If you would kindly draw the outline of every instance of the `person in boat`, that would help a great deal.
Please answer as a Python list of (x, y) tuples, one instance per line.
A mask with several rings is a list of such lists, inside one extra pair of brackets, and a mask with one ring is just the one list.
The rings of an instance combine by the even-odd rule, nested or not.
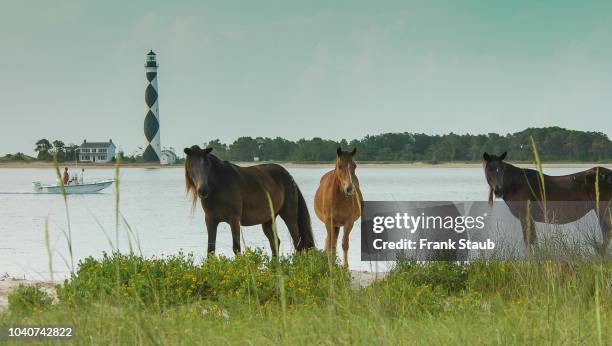
[(79, 178), (79, 179), (78, 183), (81, 184), (85, 183), (84, 182), (84, 171), (85, 171), (83, 167)]
[(69, 167), (65, 167), (65, 168), (62, 179), (63, 179), (63, 183), (64, 185), (68, 185), (70, 177), (69, 175), (68, 168)]

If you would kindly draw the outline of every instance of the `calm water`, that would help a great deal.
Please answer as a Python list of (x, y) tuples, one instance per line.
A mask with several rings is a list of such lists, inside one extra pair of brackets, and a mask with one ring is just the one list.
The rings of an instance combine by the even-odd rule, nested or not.
[[(65, 276), (68, 270), (69, 257), (63, 231), (67, 233), (67, 222), (62, 197), (58, 195), (39, 195), (30, 193), (32, 181), (51, 182), (55, 180), (53, 169), (0, 169), (0, 274), (39, 279), (49, 279), (48, 257), (44, 242), (44, 223), (47, 218), (51, 245), (53, 252), (53, 265), (56, 278)], [(144, 255), (175, 254), (180, 251), (193, 252), (200, 259), (205, 253), (207, 240), (200, 206), (191, 214), (191, 205), (185, 195), (182, 169), (150, 169), (130, 168), (121, 170), (121, 192), (120, 211), (139, 238), (140, 247)], [(365, 200), (448, 200), (463, 201), (486, 200), (488, 191), (481, 168), (369, 168), (361, 167), (357, 170)], [(114, 189), (110, 188), (101, 193), (92, 195), (70, 195), (68, 199), (75, 262), (87, 256), (100, 256), (102, 251), (110, 251), (109, 238), (115, 243)], [(322, 247), (326, 233), (324, 225), (314, 215), (313, 198), (321, 176), (328, 169), (320, 168), (291, 168), (290, 172), (300, 186), (311, 212), (314, 234), (318, 247)], [(376, 264), (360, 261), (360, 227), (358, 221), (351, 233), (351, 245), (349, 259), (351, 269), (376, 270)], [(248, 247), (263, 247), (269, 253), (269, 244), (259, 226), (241, 228)], [(221, 224), (217, 235), (217, 252), (232, 256), (230, 230), (226, 224)], [(286, 227), (279, 217), (279, 235), (281, 239), (281, 251), (287, 253), (293, 250)], [(113, 169), (87, 169), (85, 179), (112, 178)], [(550, 168), (545, 172), (556, 175), (572, 173), (582, 169)], [(119, 240), (120, 248), (127, 249), (126, 229), (122, 223)]]

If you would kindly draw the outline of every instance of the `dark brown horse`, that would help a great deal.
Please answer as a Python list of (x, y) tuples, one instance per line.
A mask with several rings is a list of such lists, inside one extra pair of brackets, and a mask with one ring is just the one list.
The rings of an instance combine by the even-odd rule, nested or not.
[(559, 176), (540, 175), (538, 171), (531, 169), (523, 169), (504, 162), (507, 153), (498, 156), (483, 153), (483, 163), (486, 179), (489, 186), (489, 204), (492, 205), (494, 197), (501, 197), (505, 201), (513, 215), (519, 219), (522, 225), (524, 241), (528, 249), (537, 239), (533, 221), (554, 224), (564, 224), (576, 221), (594, 209), (599, 221), (603, 238), (601, 251), (605, 254), (609, 243), (612, 237), (612, 171), (603, 167), (595, 167), (588, 170), (569, 175)]
[(264, 232), (270, 243), (273, 255), (277, 255), (279, 239), (274, 237), (273, 223), (276, 216), (280, 216), (288, 227), (295, 250), (304, 250), (314, 247), (314, 241), (308, 209), (304, 199), (292, 176), (281, 166), (274, 164), (264, 164), (247, 167), (241, 167), (219, 159), (211, 153), (211, 148), (203, 149), (196, 145), (183, 149), (186, 155), (185, 168), (185, 178), (187, 191), (192, 195), (194, 206), (199, 196), (205, 216), (205, 221), (208, 234), (208, 253), (214, 253), (218, 223), (225, 222), (231, 226), (234, 253), (240, 252), (240, 227), (261, 224)]
[(359, 186), (359, 182), (355, 173), (356, 165), (353, 159), (357, 149), (353, 149), (351, 152), (343, 151), (338, 146), (336, 161), (334, 170), (328, 172), (321, 178), (319, 187), (316, 192), (314, 205), (316, 214), (321, 221), (325, 224), (327, 231), (325, 249), (332, 252), (335, 255), (340, 228), (343, 227), (343, 238), (342, 242), (344, 267), (348, 267), (349, 235), (353, 227), (354, 222), (360, 217), (363, 198)]

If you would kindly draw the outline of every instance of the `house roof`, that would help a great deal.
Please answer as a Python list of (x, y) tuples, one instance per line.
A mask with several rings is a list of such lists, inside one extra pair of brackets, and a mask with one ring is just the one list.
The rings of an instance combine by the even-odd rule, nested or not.
[(81, 148), (107, 148), (111, 146), (111, 145), (115, 146), (114, 145), (111, 140), (108, 142), (83, 142), (80, 147)]

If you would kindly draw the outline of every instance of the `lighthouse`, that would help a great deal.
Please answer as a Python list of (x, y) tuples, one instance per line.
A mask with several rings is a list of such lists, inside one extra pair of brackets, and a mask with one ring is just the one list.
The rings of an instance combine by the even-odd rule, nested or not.
[(148, 162), (160, 162), (161, 153), (160, 130), (159, 116), (158, 95), (158, 91), (157, 70), (158, 66), (155, 53), (151, 50), (146, 56), (145, 69), (146, 74), (145, 89), (145, 114), (144, 125), (145, 147), (143, 155), (143, 159)]

